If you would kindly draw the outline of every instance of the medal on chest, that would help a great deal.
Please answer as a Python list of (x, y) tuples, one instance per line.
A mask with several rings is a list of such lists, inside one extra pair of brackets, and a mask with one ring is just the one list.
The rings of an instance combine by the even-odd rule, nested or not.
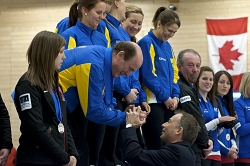
[[(64, 132), (64, 126), (62, 122), (62, 113), (60, 99), (59, 100), (60, 96), (59, 97), (58, 92), (55, 90), (52, 90), (53, 93), (51, 94), (54, 101), (55, 109), (56, 116), (59, 123), (58, 125), (58, 129), (59, 133), (63, 134)], [(60, 91), (60, 90), (58, 87), (59, 91)]]
[(226, 136), (226, 140), (229, 141), (230, 139), (230, 134), (227, 133)]
[(64, 125), (60, 122), (58, 125), (58, 129), (59, 133), (63, 134), (64, 132)]

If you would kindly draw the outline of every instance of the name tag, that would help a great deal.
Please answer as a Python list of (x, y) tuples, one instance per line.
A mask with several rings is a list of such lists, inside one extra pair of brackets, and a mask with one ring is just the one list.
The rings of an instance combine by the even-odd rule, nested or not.
[(180, 103), (184, 103), (188, 101), (191, 101), (191, 97), (189, 96), (185, 96), (180, 98)]

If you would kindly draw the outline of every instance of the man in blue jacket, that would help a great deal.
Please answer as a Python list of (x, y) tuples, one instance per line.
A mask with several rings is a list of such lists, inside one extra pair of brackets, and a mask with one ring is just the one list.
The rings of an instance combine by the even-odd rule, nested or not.
[[(99, 124), (103, 124), (111, 126), (117, 126), (121, 124), (125, 124), (126, 118), (126, 111), (130, 108), (130, 106), (124, 111), (114, 109), (116, 103), (112, 96), (113, 92), (113, 79), (123, 75), (128, 75), (132, 72), (136, 71), (141, 65), (143, 60), (141, 49), (136, 43), (128, 42), (120, 42), (111, 48), (107, 48), (102, 46), (96, 46), (98, 45), (80, 47), (65, 51), (66, 58), (62, 64), (59, 75), (60, 80), (59, 81), (62, 87), (66, 101), (67, 112), (69, 113), (68, 117), (71, 131), (81, 160), (77, 162), (77, 165), (82, 166), (88, 165), (88, 145), (86, 139), (87, 124), (89, 120)], [(91, 131), (98, 133), (97, 137), (92, 139), (96, 139), (97, 149), (102, 144), (105, 126), (97, 131)], [(143, 112), (140, 114), (142, 119), (147, 115)]]
[(136, 128), (143, 124), (138, 117), (141, 108), (134, 107), (127, 112), (126, 127), (121, 132), (121, 137), (123, 148), (124, 156), (125, 160), (133, 166), (143, 165), (144, 166), (182, 166), (186, 165), (193, 166), (195, 165), (195, 160), (196, 156), (191, 147), (197, 136), (200, 129), (199, 125), (195, 118), (189, 114), (185, 112), (178, 110), (175, 115), (170, 118), (169, 121), (162, 124), (162, 134), (160, 137), (162, 141), (167, 144), (158, 150), (146, 150), (140, 146), (136, 134)]

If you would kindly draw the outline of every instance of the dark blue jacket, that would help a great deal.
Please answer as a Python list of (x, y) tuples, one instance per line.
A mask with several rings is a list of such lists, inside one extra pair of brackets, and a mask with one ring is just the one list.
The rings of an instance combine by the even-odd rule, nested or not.
[(161, 149), (157, 150), (147, 150), (142, 148), (139, 144), (135, 128), (131, 127), (132, 128), (127, 128), (122, 130), (120, 134), (121, 134), (122, 145), (125, 159), (128, 162), (133, 166), (183, 166), (187, 165), (191, 166), (195, 166), (195, 160), (196, 156), (192, 149), (191, 148), (191, 143), (187, 141), (178, 142), (163, 146)]

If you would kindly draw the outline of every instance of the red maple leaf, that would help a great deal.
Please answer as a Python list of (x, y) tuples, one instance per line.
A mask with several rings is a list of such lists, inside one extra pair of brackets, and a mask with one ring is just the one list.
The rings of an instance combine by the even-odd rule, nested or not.
[(233, 41), (226, 41), (223, 46), (224, 47), (219, 48), (219, 54), (220, 58), (219, 63), (223, 64), (226, 69), (229, 70), (229, 69), (233, 70), (233, 64), (231, 60), (238, 60), (239, 62), (239, 56), (243, 55), (241, 54), (243, 53), (238, 52), (238, 49), (234, 50), (230, 50), (232, 49), (234, 45), (233, 46)]

